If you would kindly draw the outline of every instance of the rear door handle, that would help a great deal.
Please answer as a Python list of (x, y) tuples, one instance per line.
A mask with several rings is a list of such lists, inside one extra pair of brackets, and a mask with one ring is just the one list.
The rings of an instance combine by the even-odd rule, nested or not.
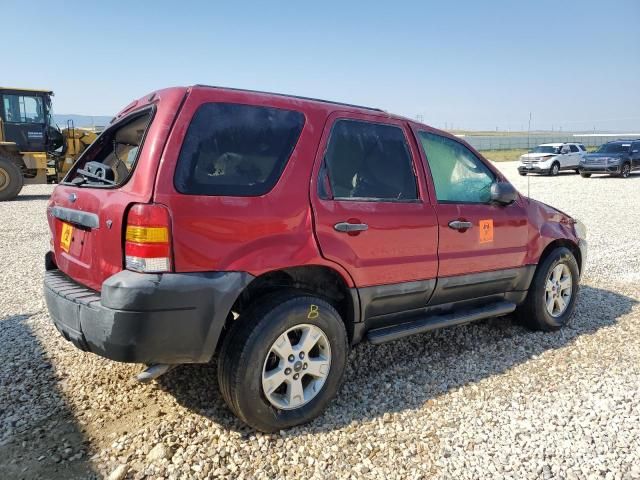
[(450, 222), (449, 222), (448, 226), (453, 229), (461, 231), (466, 230), (472, 227), (473, 225), (471, 222), (458, 220), (454, 220)]
[(368, 230), (368, 225), (363, 223), (357, 223), (339, 222), (334, 225), (334, 229), (339, 232), (347, 233), (354, 232), (359, 232)]

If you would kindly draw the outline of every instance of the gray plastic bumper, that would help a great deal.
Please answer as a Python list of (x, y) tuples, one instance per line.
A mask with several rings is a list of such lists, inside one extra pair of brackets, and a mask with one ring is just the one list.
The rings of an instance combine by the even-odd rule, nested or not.
[(116, 361), (142, 363), (207, 363), (214, 354), (221, 331), (236, 299), (254, 277), (246, 272), (224, 272), (145, 274), (128, 271), (123, 271), (107, 279), (103, 284), (101, 293), (89, 289), (77, 283), (58, 269), (46, 271), (44, 283), (45, 298), (53, 322), (64, 337), (79, 348)]

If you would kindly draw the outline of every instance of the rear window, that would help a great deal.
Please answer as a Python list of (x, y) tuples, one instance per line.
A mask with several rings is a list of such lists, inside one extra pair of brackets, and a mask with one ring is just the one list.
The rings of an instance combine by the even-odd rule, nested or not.
[(175, 186), (178, 191), (186, 194), (232, 196), (260, 196), (271, 190), (279, 179), (299, 137), (304, 124), (304, 116), (299, 112), (268, 107), (221, 103), (207, 103), (198, 108), (188, 128), (178, 160), (175, 176)]
[(153, 109), (147, 110), (134, 114), (104, 131), (98, 138), (83, 154), (69, 172), (64, 182), (81, 186), (114, 187), (120, 186), (127, 181), (135, 167), (145, 136), (153, 115)]

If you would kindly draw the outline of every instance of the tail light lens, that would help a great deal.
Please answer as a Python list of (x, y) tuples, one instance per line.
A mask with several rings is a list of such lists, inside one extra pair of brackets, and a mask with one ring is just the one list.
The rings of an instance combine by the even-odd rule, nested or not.
[(139, 272), (152, 273), (167, 272), (172, 270), (171, 251), (171, 233), (169, 212), (165, 206), (156, 204), (135, 204), (128, 213), (125, 237), (125, 265), (127, 269)]

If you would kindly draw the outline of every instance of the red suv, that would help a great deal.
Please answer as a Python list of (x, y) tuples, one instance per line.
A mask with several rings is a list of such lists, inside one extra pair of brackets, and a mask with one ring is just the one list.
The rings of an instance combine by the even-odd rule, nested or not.
[(573, 314), (586, 254), (585, 229), (580, 222), (549, 206), (519, 195), (505, 177), (464, 141), (431, 127), (376, 109), (300, 97), (205, 86), (160, 90), (129, 104), (76, 163), (62, 183), (56, 187), (48, 207), (52, 250), (46, 255), (45, 295), (51, 317), (61, 334), (80, 348), (117, 361), (149, 364), (148, 377), (153, 377), (173, 364), (208, 362), (217, 354), (220, 392), (235, 415), (259, 430), (272, 431), (306, 422), (321, 414), (340, 386), (349, 347), (365, 339), (376, 344), (442, 327), (513, 313), (529, 325), (546, 331), (564, 326)]

